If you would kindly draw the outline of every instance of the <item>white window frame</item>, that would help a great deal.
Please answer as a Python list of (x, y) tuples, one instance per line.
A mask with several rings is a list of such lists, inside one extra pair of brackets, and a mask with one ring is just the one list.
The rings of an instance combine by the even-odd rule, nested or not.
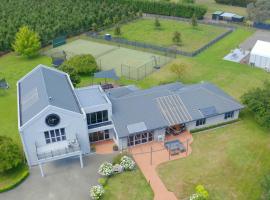
[(46, 145), (47, 144), (49, 144), (62, 141), (66, 140), (66, 135), (65, 128), (61, 128), (57, 129), (54, 129), (46, 131), (44, 131), (44, 136)]

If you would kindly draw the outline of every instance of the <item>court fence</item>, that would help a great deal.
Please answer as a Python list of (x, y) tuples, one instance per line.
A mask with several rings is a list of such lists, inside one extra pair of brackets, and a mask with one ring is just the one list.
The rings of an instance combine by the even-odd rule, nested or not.
[[(101, 40), (129, 46), (132, 46), (138, 48), (160, 52), (163, 54), (169, 54), (170, 56), (174, 55), (176, 58), (176, 55), (181, 55), (189, 57), (193, 57), (199, 54), (211, 46), (231, 33), (235, 30), (235, 27), (233, 27), (226, 25), (214, 24), (217, 26), (221, 26), (227, 28), (227, 31), (223, 33), (217, 37), (198, 49), (194, 51), (189, 52), (178, 49), (174, 47), (165, 47), (147, 43), (142, 42), (132, 41), (123, 38), (117, 37), (112, 37), (108, 39), (106, 38), (98, 32), (90, 32), (86, 33), (87, 36), (93, 39), (97, 40)], [(167, 16), (163, 16), (163, 18), (167, 18), (169, 19), (174, 18), (176, 17)], [(178, 18), (177, 19), (179, 20), (186, 21), (186, 19)], [(204, 24), (209, 24), (213, 25), (213, 23), (210, 23), (204, 22)]]
[(147, 76), (158, 70), (162, 67), (167, 64), (172, 60), (170, 57), (158, 56), (153, 56), (151, 60), (151, 61), (148, 62), (140, 66), (134, 66), (123, 64), (121, 66), (121, 76), (131, 80), (139, 80), (143, 79)]

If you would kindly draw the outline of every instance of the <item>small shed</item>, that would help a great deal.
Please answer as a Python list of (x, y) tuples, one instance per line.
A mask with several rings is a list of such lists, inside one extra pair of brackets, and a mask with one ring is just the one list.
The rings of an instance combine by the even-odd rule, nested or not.
[(232, 17), (232, 21), (235, 22), (243, 22), (244, 21), (244, 17), (239, 15), (235, 15)]
[(220, 15), (223, 14), (223, 11), (214, 11), (216, 12), (212, 13), (212, 19), (215, 20), (219, 20)]
[(104, 39), (110, 41), (112, 38), (111, 34), (105, 34), (104, 37)]
[(258, 40), (252, 50), (251, 49), (249, 64), (256, 67), (262, 68), (268, 71), (270, 71), (270, 42), (266, 42), (264, 41)]
[(233, 16), (237, 15), (233, 13), (224, 12), (226, 13), (223, 13), (221, 14), (219, 19), (221, 20), (228, 21), (232, 21)]

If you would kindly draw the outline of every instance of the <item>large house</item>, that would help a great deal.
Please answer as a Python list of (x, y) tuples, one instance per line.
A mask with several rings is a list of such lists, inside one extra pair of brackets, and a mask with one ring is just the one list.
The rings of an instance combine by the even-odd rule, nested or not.
[(244, 107), (230, 96), (212, 84), (208, 83), (202, 83), (190, 85), (185, 85), (178, 82), (142, 90), (134, 86), (125, 86), (103, 91), (101, 87), (97, 85), (75, 89), (72, 84), (68, 75), (58, 70), (40, 65), (17, 82), (18, 92), (18, 122), (19, 130), (28, 164), (30, 166), (36, 165), (55, 160), (73, 156), (80, 156), (82, 166), (82, 154), (90, 154), (91, 144), (101, 140), (113, 139), (120, 149), (124, 149), (136, 145), (164, 138), (165, 135), (175, 130), (193, 130), (234, 120), (238, 118), (239, 111)]

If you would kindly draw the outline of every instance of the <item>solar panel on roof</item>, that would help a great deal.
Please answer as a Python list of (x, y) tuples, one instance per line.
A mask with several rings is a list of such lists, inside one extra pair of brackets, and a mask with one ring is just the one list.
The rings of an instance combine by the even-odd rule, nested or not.
[(201, 113), (206, 117), (212, 116), (217, 114), (217, 111), (215, 107), (213, 106), (209, 107), (200, 109)]

